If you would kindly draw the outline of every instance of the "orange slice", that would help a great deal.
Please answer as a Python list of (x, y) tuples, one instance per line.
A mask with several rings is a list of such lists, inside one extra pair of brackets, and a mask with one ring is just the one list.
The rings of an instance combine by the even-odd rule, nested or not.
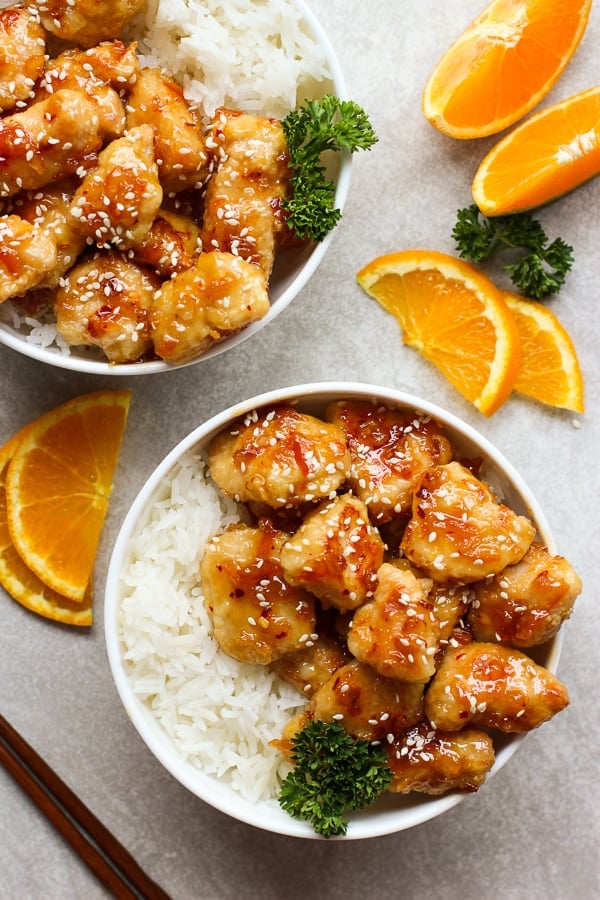
[(487, 416), (492, 415), (509, 396), (519, 368), (520, 348), (518, 332), (510, 312), (499, 291), (491, 281), (470, 264), (444, 253), (422, 250), (407, 250), (375, 258), (358, 273), (357, 280), (361, 287), (397, 319), (402, 329), (404, 342), (416, 349), (439, 369), (459, 392)]
[(600, 86), (596, 86), (545, 109), (528, 119), (496, 144), (483, 160), (476, 173), (472, 187), (473, 198), (481, 211), (488, 216), (510, 214), (534, 208), (568, 192), (596, 175), (600, 172)]
[(112, 488), (112, 480), (120, 448), (130, 401), (130, 391), (101, 391), (73, 399), (43, 415), (29, 426), (15, 448), (6, 473), (7, 522), (11, 540), (26, 565), (47, 586), (70, 600), (82, 602), (89, 583)]
[(576, 51), (586, 28), (592, 0), (494, 0), (468, 27), (443, 56), (427, 82), (423, 96), (423, 111), (428, 120), (443, 133), (459, 139), (479, 138), (498, 132), (513, 124), (533, 109), (550, 90)]
[(70, 601), (46, 586), (26, 565), (17, 552), (11, 540), (7, 522), (7, 514), (5, 481), (9, 464), (16, 449), (27, 429), (23, 429), (0, 450), (0, 583), (13, 598), (22, 605), (35, 613), (65, 624), (79, 626), (90, 626), (92, 622), (92, 593), (91, 589), (86, 592), (83, 602)]
[(520, 367), (514, 386), (515, 390), (548, 405), (569, 409), (580, 413), (584, 413), (584, 389), (583, 378), (575, 348), (569, 335), (552, 311), (541, 304), (525, 300), (517, 295), (505, 292), (503, 296), (514, 318), (521, 337), (522, 358)]

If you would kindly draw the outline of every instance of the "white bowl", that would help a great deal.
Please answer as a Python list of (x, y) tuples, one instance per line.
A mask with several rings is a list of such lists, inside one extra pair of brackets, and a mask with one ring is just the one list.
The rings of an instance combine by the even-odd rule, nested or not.
[[(124, 659), (118, 624), (123, 590), (121, 576), (128, 559), (128, 548), (133, 534), (144, 520), (161, 484), (184, 454), (191, 450), (204, 454), (213, 437), (236, 418), (260, 407), (282, 402), (295, 402), (302, 411), (319, 415), (328, 403), (344, 398), (377, 400), (400, 408), (408, 407), (432, 416), (442, 424), (453, 446), (466, 456), (483, 457), (481, 477), (490, 480), (501, 492), (505, 503), (519, 513), (529, 516), (537, 527), (538, 537), (552, 553), (556, 552), (553, 539), (543, 513), (523, 480), (501, 453), (472, 427), (434, 404), (405, 393), (370, 385), (334, 382), (303, 385), (271, 391), (229, 408), (195, 429), (173, 449), (151, 475), (127, 514), (115, 544), (107, 579), (105, 605), (105, 634), (109, 661), (118, 692), (130, 719), (146, 744), (156, 757), (179, 782), (204, 801), (237, 819), (265, 830), (293, 836), (316, 838), (315, 834), (308, 824), (290, 817), (275, 804), (248, 802), (229, 786), (206, 774), (181, 757), (168, 736), (149, 709), (134, 692)], [(417, 794), (406, 796), (387, 794), (368, 809), (352, 815), (345, 839), (375, 837), (407, 829), (439, 815), (464, 800), (465, 794), (451, 792), (438, 798)], [(526, 735), (499, 735), (494, 738), (496, 761), (491, 774), (504, 767)], [(562, 639), (560, 635), (530, 654), (541, 664), (555, 672), (558, 663)], [(477, 803), (477, 796), (469, 795), (471, 803)]]
[[(188, 362), (175, 366), (161, 360), (123, 364), (110, 364), (98, 348), (84, 348), (72, 347), (68, 356), (55, 346), (44, 347), (26, 340), (31, 328), (27, 326), (16, 327), (6, 313), (0, 315), (0, 343), (42, 363), (79, 372), (118, 376), (128, 376), (170, 371), (214, 357), (239, 344), (267, 326), (297, 296), (321, 263), (333, 236), (331, 231), (321, 242), (284, 250), (277, 254), (270, 282), (270, 309), (262, 319), (251, 324), (239, 332), (214, 344), (207, 352)], [(339, 63), (328, 38), (317, 19), (303, 0), (293, 0), (300, 10), (306, 25), (306, 30), (322, 48), (330, 77), (317, 87), (322, 94), (332, 93), (343, 99), (347, 99), (345, 83)], [(349, 154), (337, 153), (328, 162), (327, 175), (336, 184), (335, 205), (341, 212), (345, 204), (350, 184), (351, 158)]]

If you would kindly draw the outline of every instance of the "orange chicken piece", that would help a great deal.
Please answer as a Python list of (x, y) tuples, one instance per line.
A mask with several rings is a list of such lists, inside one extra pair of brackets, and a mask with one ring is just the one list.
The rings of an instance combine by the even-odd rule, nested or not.
[(217, 154), (215, 168), (207, 186), (203, 227), (205, 234), (205, 246), (234, 253), (261, 267), (268, 281), (272, 269), (278, 235), (283, 226), (281, 203), (286, 194), (289, 181), (289, 172), (286, 141), (280, 121), (229, 110), (217, 110), (207, 142), (207, 147)]
[(409, 511), (413, 493), (423, 472), (433, 464), (449, 462), (452, 455), (451, 447), (438, 425), (429, 417), (420, 416), (411, 411), (397, 410), (365, 401), (344, 400), (331, 404), (327, 411), (327, 419), (340, 427), (346, 435), (352, 461), (352, 469), (349, 482), (353, 490), (366, 504), (373, 521), (380, 524)]
[(43, 71), (45, 59), (45, 32), (36, 13), (26, 9), (13, 6), (5, 9), (0, 9), (0, 113), (21, 108), (31, 99), (35, 83)]
[(444, 465), (431, 467), (424, 475), (414, 496), (411, 517), (401, 543), (402, 550), (412, 563), (426, 572), (435, 582), (474, 582), (501, 571), (508, 565), (518, 562), (523, 557), (533, 540), (536, 530), (529, 520), (496, 501), (489, 488), (457, 461)]
[(282, 549), (282, 564), (289, 583), (303, 586), (319, 598), (324, 608), (334, 607), (342, 611), (353, 610), (373, 595), (376, 582), (376, 573), (383, 561), (384, 545), (376, 529), (371, 526), (365, 504), (351, 494), (344, 494), (330, 501), (325, 501), (306, 516), (300, 527)]
[(425, 698), (425, 711), (432, 725), (444, 731), (457, 731), (472, 722), (506, 732), (527, 732), (537, 727), (567, 706), (569, 702), (567, 689), (554, 675), (521, 652), (498, 644), (483, 642), (472, 643), (447, 650), (443, 660), (430, 685)]
[(200, 571), (207, 608), (213, 622), (215, 638), (226, 653), (236, 659), (263, 665), (269, 664), (283, 655), (311, 645), (317, 640), (314, 598), (301, 589), (288, 585), (284, 578), (279, 558), (281, 547), (287, 536), (273, 528), (268, 521), (262, 521), (256, 529), (242, 524), (233, 526), (211, 539), (202, 558)]
[(335, 492), (345, 480), (350, 462), (343, 433), (337, 427), (283, 404), (270, 409), (256, 411), (214, 438), (209, 449), (210, 473), (222, 491), (242, 502), (253, 501), (277, 508), (319, 501)]

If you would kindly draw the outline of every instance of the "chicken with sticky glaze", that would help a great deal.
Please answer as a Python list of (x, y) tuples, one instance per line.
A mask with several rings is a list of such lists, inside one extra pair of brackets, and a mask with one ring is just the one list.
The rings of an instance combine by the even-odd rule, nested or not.
[(256, 528), (242, 524), (232, 527), (211, 539), (203, 556), (200, 571), (208, 611), (213, 623), (215, 638), (226, 653), (238, 660), (257, 664), (266, 665), (287, 653), (299, 650), (317, 640), (314, 598), (302, 589), (288, 585), (284, 578), (280, 560), (281, 547), (288, 536), (273, 528), (268, 521), (262, 521)]
[(124, 27), (145, 4), (145, 0), (75, 0), (26, 0), (26, 6), (33, 12), (38, 14), (46, 31), (58, 38), (83, 47), (90, 47), (100, 42), (118, 37)]
[(99, 154), (97, 166), (86, 175), (74, 196), (71, 206), (71, 214), (76, 221), (79, 232), (92, 240), (101, 248), (113, 246), (124, 251), (140, 242), (148, 233), (162, 202), (163, 192), (158, 177), (158, 169), (154, 156), (154, 129), (149, 124), (130, 129), (120, 138), (113, 141)]
[(57, 258), (55, 266), (45, 273), (38, 286), (53, 289), (57, 288), (64, 274), (71, 269), (86, 247), (86, 239), (77, 229), (76, 222), (70, 214), (70, 207), (77, 185), (76, 178), (70, 178), (52, 184), (34, 191), (23, 192), (14, 200), (14, 208), (22, 218), (34, 225), (56, 244)]
[(214, 169), (206, 189), (203, 227), (205, 246), (235, 253), (260, 267), (268, 280), (272, 270), (278, 238), (283, 228), (282, 202), (287, 193), (290, 175), (286, 142), (281, 121), (224, 109), (216, 111), (207, 140), (207, 146), (214, 156)]
[(23, 190), (36, 189), (71, 175), (84, 174), (97, 163), (97, 155), (102, 146), (101, 126), (95, 103), (80, 91), (61, 89), (21, 111), (0, 119), (0, 197), (11, 197)]
[(120, 42), (109, 42), (87, 51), (66, 49), (55, 58), (48, 61), (35, 93), (34, 101), (39, 101), (59, 90), (68, 89), (81, 93), (94, 104), (101, 137), (106, 142), (122, 135), (126, 125), (125, 108), (120, 94), (135, 82), (139, 68), (137, 56), (133, 48), (127, 48)]
[(477, 641), (497, 641), (521, 648), (537, 646), (552, 638), (558, 631), (563, 621), (570, 617), (574, 603), (582, 588), (581, 580), (569, 562), (559, 555), (553, 555), (540, 543), (534, 542), (521, 560), (493, 577), (477, 583), (474, 587), (474, 600), (470, 607), (468, 620)]
[(37, 14), (29, 10), (16, 7), (0, 9), (0, 113), (22, 108), (32, 97), (34, 86), (44, 69), (46, 48), (45, 33)]
[(58, 258), (56, 240), (38, 225), (34, 225), (16, 214), (0, 216), (0, 302), (14, 296), (19, 296), (40, 284), (49, 273), (56, 267)]
[(161, 207), (145, 237), (131, 249), (130, 255), (138, 264), (152, 269), (157, 275), (166, 280), (193, 267), (197, 257), (202, 248), (199, 226), (188, 216)]
[(354, 614), (348, 636), (348, 646), (354, 657), (371, 666), (384, 676), (407, 682), (427, 683), (435, 671), (434, 657), (438, 647), (440, 631), (433, 605), (427, 597), (418, 580), (410, 570), (384, 563), (377, 572), (377, 584), (373, 599), (363, 604)]
[(492, 739), (486, 732), (473, 728), (466, 728), (458, 732), (446, 732), (434, 730), (428, 722), (422, 722), (411, 729), (401, 734), (390, 744), (386, 746), (388, 760), (393, 776), (389, 791), (402, 794), (417, 792), (436, 796), (452, 790), (475, 792), (484, 782), (495, 761), (495, 754)]
[(202, 186), (209, 174), (209, 158), (200, 117), (184, 97), (181, 86), (158, 68), (142, 68), (127, 101), (127, 128), (151, 124), (155, 129), (155, 148), (160, 180), (165, 193), (175, 193)]
[(316, 691), (310, 703), (310, 712), (314, 718), (324, 721), (336, 721), (341, 723), (347, 732), (355, 737), (367, 740), (388, 741), (388, 735), (400, 733), (420, 721), (423, 716), (423, 684), (413, 684), (382, 676), (370, 666), (354, 659), (336, 671), (325, 684)]
[(488, 486), (477, 478), (461, 463), (454, 461), (445, 465), (433, 466), (424, 473), (414, 494), (412, 505), (412, 514), (401, 543), (401, 549), (414, 565), (420, 568), (435, 581), (452, 583), (477, 581), (501, 571), (508, 565), (518, 562), (525, 554), (535, 535), (535, 529), (529, 519), (516, 513), (496, 500)]
[(325, 609), (332, 607), (342, 611), (354, 610), (372, 596), (375, 588), (377, 571), (383, 561), (384, 545), (378, 532), (371, 524), (366, 506), (352, 494), (348, 493), (322, 503), (306, 515), (300, 527), (282, 549), (282, 563), (286, 577), (290, 583), (303, 586), (317, 596)]
[(471, 723), (493, 728), (509, 733), (527, 732), (537, 727), (565, 708), (569, 702), (568, 690), (553, 673), (536, 663), (522, 652), (499, 644), (473, 641), (464, 646), (449, 648), (427, 691), (425, 699), (425, 709), (430, 722), (441, 730), (456, 731)]
[(330, 630), (322, 630), (318, 618), (315, 628), (316, 639), (309, 641), (311, 646), (295, 651), (286, 653), (271, 663), (271, 669), (283, 680), (297, 689), (303, 696), (310, 698), (323, 686), (336, 671), (353, 659), (344, 642)]
[(212, 477), (223, 492), (241, 502), (254, 501), (266, 504), (276, 509), (287, 506), (292, 507), (321, 500), (335, 494), (345, 481), (350, 467), (350, 459), (343, 433), (336, 427), (282, 403), (270, 410), (258, 411), (214, 438), (209, 449), (209, 464)]
[(354, 493), (366, 503), (372, 520), (378, 525), (388, 522), (403, 513), (409, 512), (414, 488), (421, 476), (431, 465), (450, 461), (452, 454), (450, 444), (438, 425), (431, 418), (418, 415), (412, 411), (395, 410), (383, 405), (360, 400), (347, 400), (331, 403), (326, 412), (326, 418), (344, 431), (352, 461), (349, 483)]
[(112, 363), (136, 362), (152, 348), (150, 312), (159, 282), (151, 271), (142, 269), (118, 251), (110, 250), (97, 252), (77, 263), (64, 277), (55, 295), (54, 304), (58, 332), (72, 345), (99, 346)]
[(263, 317), (269, 310), (268, 288), (262, 271), (239, 256), (224, 252), (215, 251), (207, 253), (203, 252), (196, 257), (192, 266), (174, 274), (156, 293), (152, 311), (152, 327), (154, 350), (161, 359), (174, 364), (185, 363), (197, 357), (223, 338), (236, 333), (251, 323)]

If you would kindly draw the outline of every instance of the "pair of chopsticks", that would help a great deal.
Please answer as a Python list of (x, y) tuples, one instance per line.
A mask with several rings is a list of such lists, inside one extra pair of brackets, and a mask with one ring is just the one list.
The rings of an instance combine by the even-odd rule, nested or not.
[(108, 830), (13, 727), (0, 714), (0, 762), (37, 805), (102, 883), (120, 900), (170, 900), (169, 895), (150, 879), (124, 847)]

